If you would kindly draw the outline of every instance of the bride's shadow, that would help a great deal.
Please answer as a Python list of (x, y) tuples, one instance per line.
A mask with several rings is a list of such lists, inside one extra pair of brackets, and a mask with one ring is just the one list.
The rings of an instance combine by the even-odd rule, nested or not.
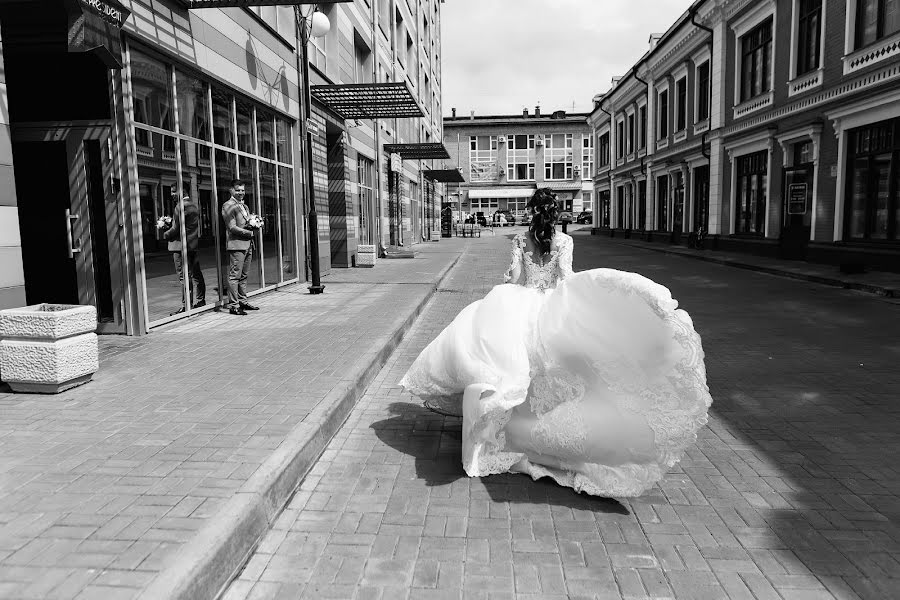
[[(462, 468), (460, 459), (462, 442), (461, 418), (443, 416), (429, 410), (417, 402), (394, 402), (388, 407), (391, 417), (371, 424), (371, 428), (381, 441), (395, 450), (414, 457), (417, 477), (430, 486), (445, 486), (467, 477)], [(545, 504), (602, 513), (629, 514), (628, 509), (615, 499), (597, 497), (579, 493), (557, 484), (549, 477), (535, 481), (523, 474), (502, 474), (473, 480), (473, 484), (484, 488), (492, 502), (501, 502), (525, 504)]]

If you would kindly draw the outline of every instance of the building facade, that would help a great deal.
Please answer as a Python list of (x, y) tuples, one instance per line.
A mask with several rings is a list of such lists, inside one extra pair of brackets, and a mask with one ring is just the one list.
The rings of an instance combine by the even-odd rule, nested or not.
[(452, 116), (444, 120), (444, 142), (453, 162), (460, 166), (465, 183), (447, 186), (453, 210), (461, 214), (483, 212), (488, 216), (499, 210), (509, 210), (520, 224), (524, 217), (526, 204), (536, 189), (548, 186), (556, 192), (563, 208), (574, 213), (593, 210), (593, 186), (590, 178), (594, 158), (593, 137), (585, 114), (567, 114), (562, 110), (544, 116), (537, 106), (533, 115), (524, 109), (522, 115), (457, 117), (453, 108)]
[(698, 0), (664, 35), (651, 37), (651, 48), (596, 101), (590, 120), (598, 151), (595, 189), (602, 206), (595, 214), (594, 231), (690, 244), (701, 231), (707, 247), (840, 264), (861, 262), (874, 268), (900, 269), (900, 170), (898, 163), (900, 56), (900, 14), (891, 2), (875, 0), (794, 0), (730, 1)]
[[(246, 181), (245, 203), (265, 224), (256, 237), (248, 288), (251, 295), (308, 279), (305, 173), (300, 132), (303, 99), (297, 22), (294, 6), (200, 8), (179, 0), (107, 0), (89, 3), (60, 0), (13, 0), (0, 5), (3, 108), (0, 121), (0, 309), (42, 303), (93, 304), (98, 310), (98, 332), (139, 335), (165, 323), (216, 308), (226, 296), (228, 259), (220, 210), (234, 178)], [(406, 166), (402, 183), (403, 217), (390, 224), (375, 223), (373, 215), (390, 215), (389, 186), (377, 172), (390, 164), (376, 152), (375, 122), (346, 122), (319, 105), (315, 111), (314, 177), (322, 273), (334, 266), (352, 266), (358, 240), (388, 243), (392, 230), (401, 243), (412, 243), (424, 224), (416, 218), (419, 171)], [(402, 32), (434, 54), (422, 61), (429, 85), (414, 77), (415, 89), (428, 89), (429, 110), (439, 115), (439, 41), (439, 0), (358, 0), (344, 5), (319, 5), (331, 18), (331, 33), (308, 46), (316, 82), (399, 79), (391, 52), (383, 47), (396, 30), (385, 33), (380, 13), (410, 15)], [(389, 141), (399, 127), (424, 136), (426, 125), (380, 123)], [(350, 61), (354, 47), (371, 49), (367, 60)], [(427, 126), (429, 136), (440, 136), (440, 119)]]
[(384, 146), (394, 144), (428, 144), (442, 140), (441, 97), (441, 0), (357, 0), (323, 9), (333, 26), (326, 36), (313, 40), (310, 52), (310, 78), (313, 85), (401, 82), (406, 84), (422, 111), (422, 117), (344, 120), (325, 104), (313, 99), (313, 118), (317, 123), (313, 152), (319, 216), (320, 255), (323, 273), (332, 267), (356, 266), (357, 244), (376, 244), (383, 247), (408, 246), (429, 239), (439, 217), (436, 210), (444, 193), (444, 186), (423, 176), (423, 172), (434, 167), (434, 160), (405, 160), (387, 151)]

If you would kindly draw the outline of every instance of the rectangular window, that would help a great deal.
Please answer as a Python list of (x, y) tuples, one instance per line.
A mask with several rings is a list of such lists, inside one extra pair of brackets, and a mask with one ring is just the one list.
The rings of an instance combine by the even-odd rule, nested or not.
[(387, 39), (390, 40), (390, 21), (392, 0), (378, 0), (378, 22), (381, 29)]
[(697, 121), (703, 121), (709, 119), (710, 99), (710, 63), (707, 61), (697, 67), (696, 75), (697, 83)]
[(772, 89), (771, 74), (772, 48), (772, 18), (770, 17), (741, 38), (741, 74), (740, 97), (741, 102), (751, 99)]
[(668, 137), (668, 90), (665, 90), (659, 93), (658, 112), (658, 139), (664, 139)]
[(582, 178), (590, 178), (593, 176), (594, 166), (594, 154), (593, 137), (590, 135), (582, 135)]
[(621, 122), (617, 122), (616, 128), (617, 142), (617, 159), (623, 158), (624, 154), (624, 144), (625, 140), (624, 131), (624, 122), (619, 121)]
[(604, 167), (609, 165), (610, 161), (610, 137), (608, 132), (601, 135), (599, 138), (598, 156), (599, 166)]
[(634, 114), (630, 114), (627, 118), (628, 118), (628, 154), (630, 155), (634, 152), (635, 130), (635, 119)]
[(533, 181), (535, 178), (535, 135), (512, 134), (507, 136), (507, 179), (510, 181)]
[(686, 83), (686, 78), (681, 78), (676, 83), (676, 131), (679, 132), (685, 130), (686, 126), (686, 119), (687, 109), (686, 104), (687, 100)]
[(470, 181), (475, 182), (482, 182), (495, 181), (498, 176), (497, 154), (498, 140), (497, 136), (486, 136), (470, 136)]
[(803, 75), (820, 67), (821, 26), (822, 0), (798, 0), (798, 29), (797, 52), (797, 76)]
[(766, 208), (767, 204), (768, 160), (768, 154), (767, 150), (763, 150), (739, 157), (735, 160), (737, 179), (735, 222), (735, 233), (763, 235), (765, 230)]
[(370, 60), (371, 50), (358, 40), (356, 40), (354, 45), (355, 47), (354, 80), (358, 83), (371, 83), (373, 76)]
[(900, 31), (900, 0), (857, 0), (856, 25), (856, 34), (855, 45), (856, 49), (864, 47), (876, 41)]
[(848, 200), (845, 216), (845, 236), (850, 239), (888, 241), (897, 241), (900, 237), (900, 118), (872, 124), (850, 132), (849, 157), (849, 179), (847, 191)]
[(656, 194), (657, 198), (656, 227), (656, 231), (668, 231), (668, 214), (667, 210), (668, 206), (668, 176), (664, 175), (657, 178)]
[(638, 145), (639, 149), (645, 149), (647, 141), (647, 108), (645, 104), (639, 108), (639, 122)]
[(573, 138), (573, 134), (563, 134), (549, 134), (545, 136), (545, 149), (544, 153), (545, 163), (545, 180), (561, 180), (573, 178), (573, 150), (572, 146)]

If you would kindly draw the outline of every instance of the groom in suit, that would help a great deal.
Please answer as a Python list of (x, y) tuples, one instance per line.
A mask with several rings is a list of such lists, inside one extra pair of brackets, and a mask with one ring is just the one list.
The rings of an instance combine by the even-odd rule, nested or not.
[(228, 286), (228, 297), (227, 306), (231, 315), (246, 315), (248, 310), (259, 310), (259, 308), (247, 302), (246, 281), (252, 259), (254, 231), (247, 225), (250, 213), (244, 203), (245, 189), (245, 182), (239, 179), (233, 179), (230, 189), (231, 197), (222, 207), (221, 211), (226, 233), (226, 247), (229, 257)]

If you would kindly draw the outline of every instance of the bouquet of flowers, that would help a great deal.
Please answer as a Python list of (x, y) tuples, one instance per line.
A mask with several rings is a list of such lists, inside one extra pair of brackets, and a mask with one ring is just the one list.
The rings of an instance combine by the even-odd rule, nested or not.
[(250, 214), (247, 221), (249, 228), (254, 229), (263, 229), (264, 223), (263, 219), (259, 216), (255, 214)]
[(157, 221), (156, 225), (158, 229), (166, 229), (172, 226), (172, 216), (161, 216)]

